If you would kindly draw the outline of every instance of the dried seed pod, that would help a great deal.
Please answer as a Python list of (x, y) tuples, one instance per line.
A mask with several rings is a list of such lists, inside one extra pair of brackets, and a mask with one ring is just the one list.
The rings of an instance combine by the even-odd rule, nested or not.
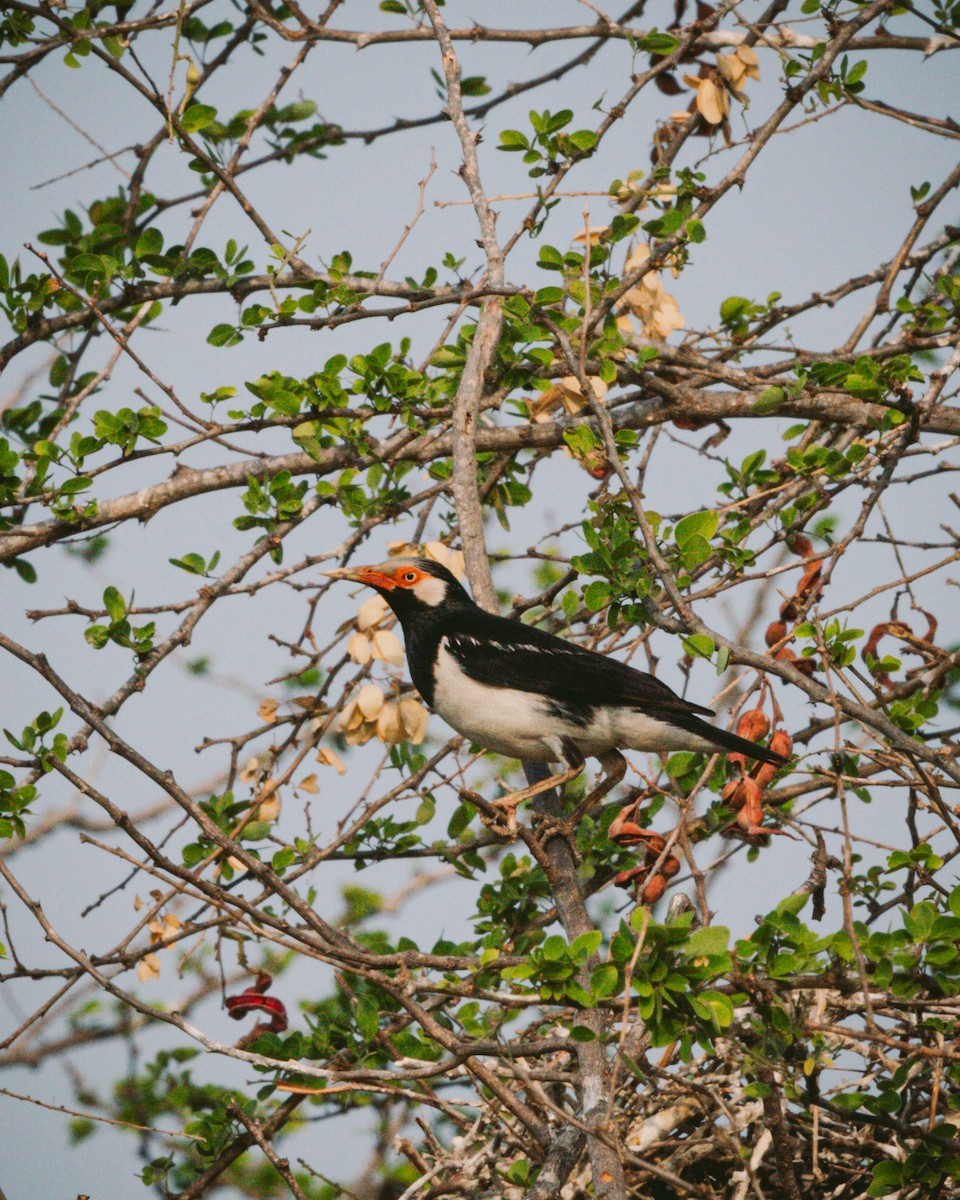
[(769, 744), (769, 748), (774, 752), (789, 758), (793, 751), (793, 741), (788, 732), (782, 729), (778, 729), (774, 731)]
[(813, 552), (813, 546), (809, 537), (802, 533), (794, 533), (788, 538), (787, 543), (789, 549), (794, 553), (801, 557), (809, 557)]
[(657, 874), (651, 878), (642, 891), (640, 898), (641, 902), (646, 905), (652, 905), (662, 898), (665, 893), (667, 885), (665, 877), (661, 874)]
[(722, 800), (731, 811), (738, 812), (748, 805), (754, 805), (759, 807), (762, 792), (756, 781), (748, 775), (739, 780), (728, 782), (721, 795)]
[(742, 714), (738, 720), (736, 730), (737, 735), (752, 742), (758, 742), (767, 735), (770, 729), (770, 721), (761, 708), (754, 708)]
[(681, 868), (681, 862), (675, 855), (669, 855), (660, 867), (660, 873), (667, 878), (671, 878), (678, 874)]
[(648, 872), (648, 868), (646, 864), (639, 864), (635, 866), (619, 873), (615, 876), (613, 881), (615, 886), (627, 888), (636, 883), (642, 882)]
[(823, 565), (821, 561), (811, 561), (806, 566), (796, 590), (796, 595), (808, 601), (818, 599), (822, 591), (822, 575)]
[(787, 634), (787, 628), (785, 622), (778, 620), (770, 624), (767, 629), (765, 635), (766, 646), (771, 647), (785, 638)]
[(767, 763), (759, 763), (751, 773), (751, 777), (756, 783), (763, 792), (775, 778), (778, 768), (775, 764)]

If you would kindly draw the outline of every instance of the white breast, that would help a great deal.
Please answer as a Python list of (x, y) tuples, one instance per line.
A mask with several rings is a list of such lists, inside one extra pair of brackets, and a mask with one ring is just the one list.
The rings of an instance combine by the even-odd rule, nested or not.
[(435, 670), (435, 684), (433, 706), (438, 715), (460, 734), (488, 750), (527, 761), (553, 761), (556, 753), (542, 741), (544, 722), (541, 700), (536, 695), (513, 689), (495, 687), (475, 681), (465, 675), (447, 646), (446, 639), (441, 639)]
[(615, 748), (658, 752), (684, 749), (709, 750), (712, 744), (700, 736), (628, 708), (598, 706), (587, 725), (579, 724), (552, 710), (548, 702), (536, 694), (479, 683), (466, 675), (442, 638), (436, 663), (433, 707), (439, 716), (460, 734), (484, 748), (504, 756), (532, 762), (557, 762), (560, 739), (570, 738), (586, 757), (603, 755)]

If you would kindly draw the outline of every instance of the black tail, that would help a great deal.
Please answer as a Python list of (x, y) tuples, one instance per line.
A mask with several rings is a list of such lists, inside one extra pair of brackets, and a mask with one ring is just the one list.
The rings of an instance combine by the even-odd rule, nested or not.
[(779, 766), (784, 765), (790, 760), (784, 756), (728, 731), (714, 726), (694, 717), (683, 723), (684, 728), (707, 739), (720, 749), (728, 753), (737, 752), (755, 760)]

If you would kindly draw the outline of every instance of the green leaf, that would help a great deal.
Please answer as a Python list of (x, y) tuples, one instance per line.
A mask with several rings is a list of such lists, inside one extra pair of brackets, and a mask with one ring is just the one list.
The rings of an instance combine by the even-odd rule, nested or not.
[(500, 132), (500, 145), (498, 149), (506, 151), (523, 151), (528, 149), (529, 145), (528, 139), (522, 132), (515, 130), (505, 130)]
[(201, 555), (194, 553), (187, 553), (181, 558), (171, 558), (168, 560), (171, 564), (192, 574), (199, 575), (203, 575), (206, 570), (206, 563), (204, 559)]
[(435, 799), (428, 793), (423, 796), (420, 804), (417, 809), (415, 816), (417, 824), (424, 825), (429, 823), (435, 814), (436, 806)]
[(705, 510), (700, 512), (693, 513), (685, 517), (677, 524), (674, 534), (676, 544), (682, 548), (695, 536), (699, 536), (708, 541), (715, 535), (719, 526), (719, 517), (717, 513), (710, 510)]
[(718, 1031), (726, 1028), (733, 1022), (734, 1010), (732, 1000), (725, 994), (713, 990), (709, 990), (691, 998), (690, 1003), (696, 1013), (700, 1016), (711, 1021)]
[(874, 1165), (873, 1170), (873, 1179), (867, 1190), (867, 1197), (881, 1197), (901, 1189), (904, 1182), (904, 1164), (892, 1161), (885, 1161)]
[(235, 345), (242, 341), (242, 337), (233, 325), (222, 323), (215, 326), (207, 336), (207, 343), (216, 347), (227, 347)]
[(693, 634), (683, 640), (683, 648), (690, 657), (702, 657), (708, 659), (712, 657), (715, 647), (713, 640), (708, 634)]
[(125, 617), (127, 610), (126, 604), (122, 596), (116, 588), (112, 587), (108, 587), (103, 594), (103, 599), (104, 605), (110, 617), (112, 622), (119, 622)]
[(87, 477), (76, 477), (66, 480), (60, 487), (60, 492), (65, 495), (74, 495), (89, 488), (92, 484), (92, 480)]
[(602, 940), (602, 933), (598, 930), (593, 930), (577, 937), (570, 947), (572, 956), (578, 964), (584, 963), (598, 950)]
[(681, 549), (684, 565), (689, 569), (694, 569), (706, 561), (711, 556), (711, 548), (709, 542), (699, 534), (695, 534), (686, 541)]
[(272, 827), (271, 823), (267, 821), (252, 821), (244, 828), (239, 836), (245, 841), (255, 841), (262, 840), (270, 835)]
[(605, 963), (597, 967), (591, 974), (590, 989), (592, 996), (599, 999), (614, 994), (618, 989), (620, 976), (618, 968), (612, 963)]
[(209, 126), (217, 119), (217, 109), (212, 106), (200, 104), (192, 104), (184, 113), (181, 119), (181, 124), (186, 132), (191, 133), (199, 131)]
[(161, 231), (155, 228), (148, 228), (142, 232), (137, 241), (135, 253), (139, 257), (150, 255), (158, 255), (162, 252), (164, 240)]
[(654, 55), (663, 56), (671, 54), (680, 44), (679, 40), (667, 33), (661, 33), (654, 30), (639, 40), (639, 45), (641, 50)]
[(715, 957), (725, 954), (728, 948), (730, 937), (730, 930), (723, 926), (709, 926), (694, 931), (690, 936), (684, 949), (684, 953), (690, 958), (705, 957)]
[(727, 325), (739, 323), (752, 306), (750, 299), (740, 296), (730, 296), (720, 304), (720, 313), (721, 321)]
[(371, 1041), (379, 1031), (380, 1019), (379, 1008), (372, 998), (362, 995), (357, 1002), (356, 1011), (357, 1026), (366, 1041)]
[(589, 610), (595, 612), (599, 611), (609, 603), (611, 595), (610, 585), (605, 580), (591, 582), (584, 591), (584, 603)]

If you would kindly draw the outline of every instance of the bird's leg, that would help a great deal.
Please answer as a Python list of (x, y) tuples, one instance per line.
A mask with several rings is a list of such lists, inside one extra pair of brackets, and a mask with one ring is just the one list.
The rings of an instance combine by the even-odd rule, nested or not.
[(581, 774), (585, 765), (584, 757), (575, 744), (565, 737), (557, 757), (569, 764), (564, 771), (550, 775), (527, 786), (490, 803), (488, 807), (498, 810), (501, 815), (499, 821), (481, 813), (481, 821), (494, 832), (503, 832), (512, 839), (516, 837), (517, 829), (517, 821), (516, 812), (519, 805), (554, 788), (561, 788)]
[(612, 750), (599, 758), (603, 772), (601, 779), (589, 794), (566, 816), (561, 818), (544, 817), (537, 832), (542, 839), (555, 835), (565, 836), (576, 854), (574, 839), (576, 829), (583, 816), (615, 787), (621, 782), (626, 772), (627, 763), (623, 755), (616, 750)]

